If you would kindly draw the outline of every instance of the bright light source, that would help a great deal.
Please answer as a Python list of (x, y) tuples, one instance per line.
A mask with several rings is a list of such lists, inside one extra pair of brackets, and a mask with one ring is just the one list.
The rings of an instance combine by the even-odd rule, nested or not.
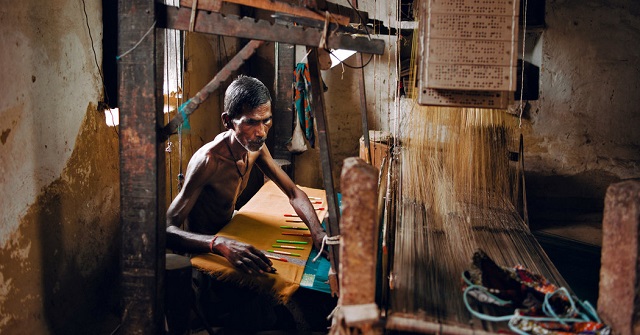
[(119, 108), (115, 107), (117, 108), (109, 109), (105, 109), (105, 116), (106, 124), (109, 126), (117, 126), (119, 123)]
[(356, 51), (340, 49), (336, 49), (338, 50), (333, 50), (330, 54), (332, 63), (331, 68), (335, 67), (336, 65), (340, 64), (341, 61), (343, 61), (348, 58), (352, 55), (356, 53)]

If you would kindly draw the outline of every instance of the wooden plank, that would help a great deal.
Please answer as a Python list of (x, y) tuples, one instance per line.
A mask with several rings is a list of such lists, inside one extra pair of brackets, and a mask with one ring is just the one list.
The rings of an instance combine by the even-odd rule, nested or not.
[[(163, 55), (162, 38), (154, 28), (156, 4), (154, 0), (120, 0), (118, 7), (119, 14), (118, 31), (118, 54), (122, 55), (118, 62), (120, 125), (120, 188), (122, 241), (121, 256), (122, 321), (120, 332), (124, 334), (155, 334), (163, 332), (163, 322), (164, 236), (164, 186), (165, 182), (164, 165), (164, 149), (157, 141), (156, 130), (162, 120), (162, 102), (161, 85), (157, 85), (157, 80), (162, 78), (162, 67), (156, 67), (157, 63), (162, 64)], [(156, 49), (156, 39), (161, 42)]]
[(518, 16), (519, 0), (429, 0), (423, 3), (420, 11), (420, 42), (419, 63), (418, 103), (422, 105), (431, 105), (486, 108), (506, 108), (511, 100), (517, 84), (517, 56)]
[[(279, 1), (267, 0), (223, 0), (224, 2), (247, 6), (265, 10), (293, 15), (321, 21), (325, 21), (325, 15), (311, 10), (304, 7), (296, 6), (289, 3)], [(221, 0), (198, 0), (197, 7), (199, 9), (220, 12)], [(329, 18), (330, 22), (335, 22), (342, 25), (349, 25), (350, 18), (342, 15), (330, 13)], [(180, 6), (191, 8), (193, 1), (191, 0), (180, 0)]]
[(426, 73), (427, 85), (429, 88), (479, 91), (515, 91), (517, 74), (516, 71), (516, 66), (498, 66), (478, 65), (456, 64), (439, 64), (430, 62)]
[[(204, 10), (216, 12), (220, 12), (222, 5), (222, 0), (197, 0), (197, 3), (196, 8), (200, 10)], [(193, 0), (181, 0), (180, 3), (180, 7), (184, 7), (191, 8), (193, 7)]]
[[(360, 75), (358, 80), (359, 86), (360, 105), (362, 125), (362, 130), (365, 150), (364, 157), (365, 162), (371, 163), (371, 156), (370, 147), (369, 132), (367, 114), (366, 92), (365, 83), (364, 65), (362, 53), (359, 53), (357, 56), (356, 68), (359, 68)], [(351, 0), (352, 8), (357, 9), (358, 7), (357, 0)], [(360, 24), (366, 25), (366, 22), (361, 21)]]
[(422, 105), (435, 105), (440, 106), (463, 107), (488, 108), (495, 108), (506, 109), (514, 92), (503, 91), (503, 92), (478, 91), (460, 90), (445, 90), (425, 88), (418, 93), (418, 103)]
[(500, 334), (497, 332), (490, 332), (480, 329), (472, 329), (461, 327), (463, 326), (446, 324), (435, 321), (417, 319), (413, 314), (393, 313), (393, 315), (388, 316), (386, 322), (386, 329), (390, 330), (394, 330), (411, 333), (430, 334), (453, 335), (495, 335)]
[[(225, 15), (213, 12), (197, 11), (194, 31), (204, 33), (286, 43), (314, 47), (318, 47), (322, 37), (322, 29), (317, 29), (290, 25), (274, 24), (264, 20), (258, 20), (248, 17), (241, 18), (235, 15)], [(327, 46), (331, 49), (346, 49), (366, 53), (380, 55), (384, 53), (385, 43), (383, 39), (370, 39), (365, 36), (356, 36), (347, 34), (330, 33), (327, 39)], [(157, 5), (161, 7), (160, 11), (166, 11), (166, 22), (159, 22), (162, 28), (176, 29), (188, 31), (190, 27), (191, 9)]]
[(293, 166), (293, 155), (287, 148), (287, 141), (291, 138), (293, 129), (294, 111), (292, 107), (292, 103), (294, 99), (292, 86), (293, 80), (293, 74), (295, 67), (295, 45), (286, 43), (276, 42), (275, 47), (276, 58), (275, 61), (276, 76), (275, 81), (275, 104), (273, 110), (273, 115), (274, 119), (272, 132), (275, 139), (273, 154), (274, 159), (282, 159), (287, 161), (292, 165), (286, 171), (292, 179), (295, 170)]
[(616, 334), (627, 335), (640, 333), (640, 302), (637, 297), (640, 290), (640, 246), (639, 242), (640, 230), (640, 180), (627, 180), (609, 186), (606, 193), (603, 220), (602, 259), (600, 272), (599, 295), (597, 305), (599, 314), (605, 322), (613, 328)]
[[(329, 221), (327, 225), (327, 233), (330, 237), (339, 235), (339, 225), (340, 215), (338, 205), (337, 197), (334, 186), (331, 165), (330, 140), (327, 130), (325, 108), (320, 70), (318, 64), (318, 59), (317, 48), (313, 48), (308, 56), (308, 62), (312, 92), (312, 107), (315, 112), (318, 137), (317, 142), (319, 146), (319, 152), (322, 169), (323, 181), (327, 199)], [(339, 274), (339, 265), (340, 263), (338, 247), (330, 247), (330, 259), (332, 267)]]
[(369, 133), (367, 111), (366, 92), (365, 83), (363, 62), (363, 58), (362, 53), (358, 53), (357, 58), (356, 67), (359, 68), (360, 75), (358, 80), (360, 103), (360, 107), (362, 126), (362, 131), (364, 140), (365, 152), (364, 159), (367, 163), (371, 163), (370, 142), (369, 137)]
[(421, 30), (426, 61), (420, 77), (427, 88), (434, 89), (485, 91), (516, 91), (516, 48), (518, 32), (518, 0), (489, 1), (485, 0), (437, 0), (430, 0), (422, 15), (428, 24), (423, 24)]
[(377, 188), (378, 170), (359, 158), (351, 157), (344, 160), (341, 176), (342, 204), (342, 218), (340, 223), (341, 239), (340, 249), (341, 259), (339, 276), (340, 286), (340, 306), (375, 304), (376, 288), (376, 267), (371, 265), (376, 264), (377, 236)]

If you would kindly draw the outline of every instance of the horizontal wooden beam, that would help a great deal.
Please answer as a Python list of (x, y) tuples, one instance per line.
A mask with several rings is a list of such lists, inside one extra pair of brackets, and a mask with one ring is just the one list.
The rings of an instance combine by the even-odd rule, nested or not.
[[(223, 0), (196, 0), (196, 9), (216, 12), (220, 12), (222, 6)], [(193, 0), (180, 0), (180, 7), (193, 8)]]
[[(270, 11), (282, 13), (323, 21), (325, 20), (325, 15), (300, 6), (296, 6), (285, 2), (270, 0), (197, 0), (197, 9), (219, 12), (222, 2), (232, 3)], [(349, 17), (337, 14), (329, 13), (330, 22), (336, 22), (342, 25), (348, 25), (350, 21)], [(193, 4), (193, 0), (180, 0), (180, 6), (192, 8)]]
[[(241, 17), (233, 15), (225, 15), (213, 12), (208, 12), (199, 10), (196, 15), (194, 29), (197, 32), (267, 41), (279, 42), (312, 47), (319, 47), (322, 37), (322, 30), (297, 26), (290, 26), (282, 24), (273, 24), (267, 21), (246, 17)], [(331, 49), (346, 49), (364, 53), (382, 55), (385, 47), (385, 42), (381, 39), (370, 39), (364, 36), (356, 36), (329, 32), (326, 41), (326, 46)], [(191, 9), (160, 5), (160, 12), (166, 12), (166, 22), (158, 21), (158, 27), (182, 30), (189, 30), (191, 19)]]

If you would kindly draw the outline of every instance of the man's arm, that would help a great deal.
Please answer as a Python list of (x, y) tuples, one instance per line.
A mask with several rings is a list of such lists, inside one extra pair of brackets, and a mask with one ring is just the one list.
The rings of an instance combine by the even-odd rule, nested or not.
[(315, 210), (306, 193), (296, 186), (286, 173), (276, 164), (265, 145), (261, 151), (256, 163), (263, 173), (269, 178), (275, 182), (278, 186), (287, 196), (292, 206), (297, 214), (308, 227), (312, 236), (315, 247), (319, 250), (322, 244), (323, 239), (326, 234), (319, 221)]
[(215, 172), (215, 162), (211, 161), (208, 156), (197, 153), (190, 162), (187, 168), (185, 182), (181, 190), (171, 204), (166, 213), (167, 234), (166, 239), (168, 248), (184, 252), (195, 253), (201, 253), (210, 252), (210, 245), (215, 236), (198, 234), (186, 231), (180, 228), (195, 204), (202, 190), (206, 183), (208, 174)]
[(212, 252), (222, 256), (239, 269), (248, 273), (259, 272), (257, 273), (272, 272), (272, 262), (261, 252), (251, 245), (221, 236), (199, 234), (183, 230), (180, 227), (192, 209), (208, 180), (217, 171), (217, 163), (207, 155), (196, 154), (187, 167), (185, 182), (182, 189), (172, 202), (167, 212), (167, 218), (166, 239), (168, 248), (191, 253), (203, 253)]

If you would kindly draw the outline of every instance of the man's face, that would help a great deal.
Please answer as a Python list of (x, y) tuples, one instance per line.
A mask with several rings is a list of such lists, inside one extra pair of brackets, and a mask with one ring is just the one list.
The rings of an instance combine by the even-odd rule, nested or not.
[(265, 142), (272, 123), (271, 103), (268, 102), (252, 110), (246, 112), (237, 118), (232, 120), (234, 132), (237, 140), (249, 151), (260, 151)]

